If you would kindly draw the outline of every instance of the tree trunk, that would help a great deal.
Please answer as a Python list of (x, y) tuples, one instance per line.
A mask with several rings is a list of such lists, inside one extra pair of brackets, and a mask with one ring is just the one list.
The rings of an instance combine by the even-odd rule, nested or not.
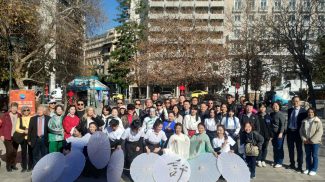
[(25, 86), (21, 77), (19, 76), (18, 76), (14, 79), (19, 89), (24, 89)]
[(244, 92), (246, 100), (249, 101), (248, 89), (249, 85), (250, 71), (250, 61), (248, 58), (246, 61), (246, 67), (245, 82), (245, 94)]
[(312, 82), (312, 78), (311, 78), (310, 74), (306, 74), (305, 76), (307, 80), (307, 82), (309, 94), (307, 94), (311, 97), (309, 99), (312, 105), (312, 107), (316, 109), (316, 101), (315, 94)]
[(138, 99), (142, 98), (141, 97), (141, 88), (139, 84), (137, 85), (138, 87)]

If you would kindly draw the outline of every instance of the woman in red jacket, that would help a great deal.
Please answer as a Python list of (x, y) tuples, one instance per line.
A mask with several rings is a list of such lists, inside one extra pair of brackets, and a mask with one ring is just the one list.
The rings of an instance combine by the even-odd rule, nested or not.
[(80, 120), (76, 114), (75, 116), (76, 111), (76, 107), (73, 105), (71, 105), (68, 110), (68, 113), (64, 119), (62, 125), (63, 123), (64, 135), (64, 139), (66, 139), (70, 137), (73, 131), (71, 130), (78, 125)]

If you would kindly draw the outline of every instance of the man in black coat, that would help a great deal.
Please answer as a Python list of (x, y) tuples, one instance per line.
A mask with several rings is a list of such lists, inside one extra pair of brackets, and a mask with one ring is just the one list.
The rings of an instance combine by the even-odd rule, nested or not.
[(260, 132), (260, 124), (258, 118), (253, 112), (253, 104), (249, 102), (247, 104), (246, 102), (245, 110), (245, 114), (242, 115), (240, 119), (240, 123), (242, 127), (246, 124), (244, 123), (250, 122), (254, 124), (254, 130), (258, 132)]
[[(301, 107), (300, 97), (296, 96), (292, 98), (292, 103), (293, 107), (289, 109), (288, 110), (288, 114), (287, 135), (287, 143), (290, 161), (290, 165), (289, 168), (297, 170), (298, 172), (302, 172), (303, 157), (302, 142), (299, 132), (303, 120), (307, 117), (307, 113), (305, 109)], [(297, 160), (298, 166), (296, 169), (295, 164), (295, 147), (297, 151)]]
[(39, 160), (47, 154), (48, 154), (48, 123), (51, 117), (44, 114), (46, 109), (45, 106), (41, 105), (37, 107), (37, 115), (31, 118), (30, 121), (28, 129), (28, 136), (27, 140), (29, 145), (31, 145), (33, 158), (33, 168)]

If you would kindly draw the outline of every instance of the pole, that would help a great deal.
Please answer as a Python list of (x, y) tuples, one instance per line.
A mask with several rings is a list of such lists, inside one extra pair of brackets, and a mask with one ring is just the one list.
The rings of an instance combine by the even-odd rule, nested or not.
[(9, 90), (12, 90), (12, 62), (10, 57), (9, 59), (9, 64), (10, 68), (9, 69)]

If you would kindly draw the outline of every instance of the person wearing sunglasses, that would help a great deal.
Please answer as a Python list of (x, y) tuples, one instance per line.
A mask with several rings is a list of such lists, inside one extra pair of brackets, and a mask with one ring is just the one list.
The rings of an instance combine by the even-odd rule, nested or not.
[(134, 103), (135, 107), (135, 111), (138, 116), (140, 116), (141, 111), (142, 113), (141, 101), (139, 100), (135, 100), (135, 105)]
[(84, 117), (85, 111), (85, 104), (83, 100), (78, 100), (77, 103), (77, 109), (76, 114), (80, 120), (81, 118), (82, 120), (83, 115)]
[(51, 117), (53, 117), (55, 114), (56, 100), (55, 99), (51, 99), (48, 104), (49, 104), (48, 111), (48, 115)]
[(15, 131), (17, 134), (15, 135), (20, 137), (18, 137), (20, 141), (16, 141), (21, 147), (21, 162), (22, 168), (21, 172), (31, 171), (32, 169), (33, 162), (32, 159), (32, 149), (30, 145), (28, 145), (27, 138), (29, 122), (30, 122), (31, 114), (30, 108), (27, 106), (22, 106), (21, 113), (22, 113), (22, 117), (16, 122)]
[(124, 104), (122, 99), (118, 99), (117, 102), (117, 107), (120, 109)]

